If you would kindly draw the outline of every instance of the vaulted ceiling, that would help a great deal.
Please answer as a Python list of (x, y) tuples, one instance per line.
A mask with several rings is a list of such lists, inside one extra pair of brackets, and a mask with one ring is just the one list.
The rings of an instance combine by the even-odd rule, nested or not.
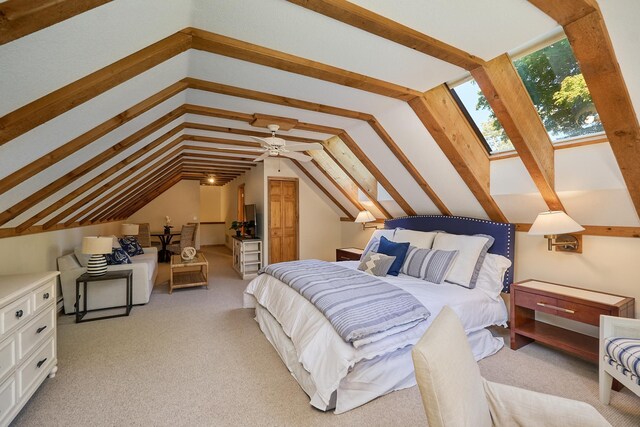
[[(293, 128), (280, 134), (290, 141), (324, 143), (324, 152), (314, 154), (314, 162), (297, 165), (343, 217), (352, 218), (365, 205), (379, 218), (416, 214), (452, 214), (523, 223), (522, 230), (544, 209), (565, 209), (593, 234), (638, 235), (640, 187), (638, 120), (640, 84), (630, 78), (640, 71), (634, 43), (640, 34), (629, 18), (639, 7), (631, 1), (572, 0), (559, 4), (550, 0), (476, 2), (467, 0), (406, 0), (401, 7), (385, 0), (249, 0), (235, 1), (175, 0), (161, 5), (150, 0), (43, 1), (39, 8), (24, 0), (0, 2), (0, 237), (116, 220), (126, 218), (181, 179), (201, 179), (207, 172), (215, 173), (221, 186), (250, 169), (256, 153), (237, 149), (258, 146), (248, 136), (265, 136), (264, 122), (294, 123)], [(571, 42), (607, 133), (597, 140), (553, 146), (507, 54), (557, 32), (561, 25)], [(512, 155), (489, 156), (444, 84), (472, 73), (517, 149)], [(390, 195), (390, 200), (378, 199), (378, 185)]]

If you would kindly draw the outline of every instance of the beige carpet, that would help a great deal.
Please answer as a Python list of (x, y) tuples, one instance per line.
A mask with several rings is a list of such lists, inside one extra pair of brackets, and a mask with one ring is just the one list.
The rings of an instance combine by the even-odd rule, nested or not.
[[(173, 296), (167, 293), (168, 266), (161, 265), (158, 283), (148, 305), (135, 307), (129, 317), (75, 324), (71, 316), (60, 316), (58, 323), (58, 347), (59, 369), (57, 378), (47, 380), (15, 420), (15, 425), (25, 426), (182, 425), (249, 426), (410, 426), (427, 425), (417, 388), (392, 393), (345, 414), (322, 413), (309, 407), (309, 401), (259, 330), (250, 310), (242, 310), (242, 292), (247, 282), (239, 280), (231, 268), (231, 257), (226, 249), (219, 247), (204, 248), (210, 263), (211, 276), (209, 289), (195, 288), (174, 291)], [(614, 393), (609, 407), (598, 404), (597, 371), (594, 366), (534, 344), (515, 352), (506, 348), (480, 363), (483, 374), (491, 380), (582, 400), (592, 404), (615, 426), (640, 426), (640, 398), (628, 392)]]

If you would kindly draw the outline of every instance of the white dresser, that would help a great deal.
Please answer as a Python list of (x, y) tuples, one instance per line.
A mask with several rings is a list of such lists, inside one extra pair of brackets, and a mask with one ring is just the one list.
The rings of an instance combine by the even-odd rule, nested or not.
[(262, 267), (263, 263), (262, 256), (262, 241), (257, 238), (250, 238), (233, 236), (233, 267), (243, 279), (247, 279), (256, 277), (258, 272)]
[(0, 426), (8, 425), (38, 388), (47, 376), (54, 377), (57, 370), (56, 317), (56, 279), (58, 272), (38, 273), (0, 276)]

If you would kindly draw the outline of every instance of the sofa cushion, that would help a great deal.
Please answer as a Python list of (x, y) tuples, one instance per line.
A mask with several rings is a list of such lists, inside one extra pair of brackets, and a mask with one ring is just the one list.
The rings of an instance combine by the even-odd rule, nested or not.
[(640, 385), (640, 339), (619, 337), (610, 337), (605, 339), (605, 361), (636, 383)]
[(88, 261), (91, 256), (90, 254), (86, 254), (82, 253), (81, 246), (79, 246), (74, 248), (74, 254), (79, 263), (82, 267), (87, 267), (88, 265)]

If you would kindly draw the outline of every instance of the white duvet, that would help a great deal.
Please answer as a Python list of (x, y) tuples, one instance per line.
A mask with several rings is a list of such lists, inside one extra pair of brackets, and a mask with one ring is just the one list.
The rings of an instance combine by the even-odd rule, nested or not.
[[(421, 302), (431, 313), (429, 319), (418, 326), (404, 331), (400, 330), (377, 341), (369, 343), (362, 341), (356, 346), (343, 341), (329, 322), (315, 306), (284, 283), (266, 274), (262, 274), (249, 283), (245, 291), (245, 308), (254, 308), (256, 302), (267, 309), (280, 324), (284, 332), (291, 340), (296, 350), (299, 362), (309, 373), (316, 386), (316, 393), (311, 398), (311, 405), (320, 408), (328, 408), (332, 393), (337, 390), (341, 380), (346, 376), (356, 363), (392, 353), (397, 350), (416, 343), (443, 307), (448, 304), (461, 319), (467, 334), (477, 331), (491, 325), (506, 325), (507, 311), (502, 300), (497, 301), (490, 298), (480, 290), (472, 290), (449, 284), (435, 284), (404, 275), (396, 277), (388, 276), (382, 279), (409, 292)], [(358, 261), (341, 263), (341, 265), (356, 269)]]

